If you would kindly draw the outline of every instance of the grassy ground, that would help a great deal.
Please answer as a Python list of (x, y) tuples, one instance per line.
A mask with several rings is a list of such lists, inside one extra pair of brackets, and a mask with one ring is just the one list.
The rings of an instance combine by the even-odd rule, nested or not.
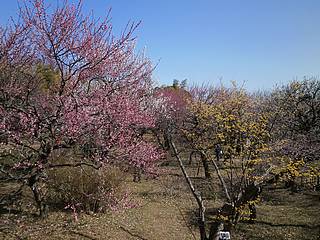
[(319, 194), (309, 193), (299, 193), (291, 194), (285, 189), (270, 189), (264, 193), (262, 203), (257, 207), (258, 215), (257, 222), (253, 225), (241, 223), (238, 227), (237, 232), (245, 239), (270, 239), (320, 239), (320, 201)]
[[(129, 177), (127, 186), (133, 194), (134, 200), (139, 207), (122, 212), (99, 214), (81, 214), (77, 223), (69, 212), (51, 212), (47, 219), (41, 220), (35, 217), (33, 205), (19, 213), (13, 209), (9, 212), (5, 211), (0, 214), (0, 239), (114, 239), (139, 240), (198, 239), (195, 215), (196, 206), (177, 166), (171, 165), (162, 168), (163, 172), (158, 179), (144, 179), (139, 183), (133, 183)], [(261, 202), (257, 208), (258, 218), (256, 224), (240, 223), (232, 234), (232, 239), (309, 239), (320, 239), (320, 193), (310, 192), (291, 194), (286, 189), (274, 188), (264, 190)], [(206, 189), (201, 189), (206, 192), (206, 203), (208, 210), (222, 206), (218, 195), (211, 194), (215, 188), (215, 184), (206, 184)], [(192, 178), (198, 186), (203, 185), (202, 171), (199, 176)], [(189, 169), (191, 175), (196, 175), (197, 168)], [(212, 183), (217, 183), (215, 178)]]

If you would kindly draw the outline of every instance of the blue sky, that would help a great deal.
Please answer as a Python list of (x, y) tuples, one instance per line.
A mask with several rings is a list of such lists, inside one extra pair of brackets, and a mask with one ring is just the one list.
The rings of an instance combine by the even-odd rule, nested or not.
[[(320, 76), (320, 0), (219, 0), (96, 0), (84, 0), (84, 7), (86, 11), (92, 10), (96, 16), (103, 16), (108, 9), (112, 6), (112, 21), (116, 32), (122, 30), (129, 20), (143, 21), (136, 34), (138, 38), (138, 49), (146, 47), (148, 55), (154, 63), (158, 63), (154, 76), (155, 80), (161, 84), (170, 84), (173, 79), (188, 79), (188, 83), (217, 83), (221, 81), (226, 84), (233, 80), (241, 83), (245, 82), (245, 87), (250, 90), (269, 89), (276, 84), (284, 83), (294, 79), (300, 79), (304, 76)], [(0, 23), (5, 24), (9, 16), (15, 16), (17, 7), (15, 0), (5, 0), (1, 2), (0, 17)], [(58, 0), (47, 0), (54, 4)]]

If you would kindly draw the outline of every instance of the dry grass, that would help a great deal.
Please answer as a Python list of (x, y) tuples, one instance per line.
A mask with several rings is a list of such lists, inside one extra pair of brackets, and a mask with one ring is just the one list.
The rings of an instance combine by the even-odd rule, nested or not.
[(309, 240), (313, 239), (316, 240), (320, 239), (320, 193), (297, 193), (293, 194), (284, 189), (265, 189), (264, 198), (257, 208), (258, 214), (257, 222), (253, 225), (241, 223), (238, 227), (237, 231), (239, 234), (239, 239), (256, 239), (267, 240), (271, 239), (288, 240), (302, 239)]
[[(196, 206), (192, 198), (177, 166), (171, 164), (163, 168), (163, 172), (159, 179), (145, 179), (140, 183), (133, 183), (131, 178), (127, 178), (127, 186), (133, 194), (137, 207), (123, 212), (87, 215), (82, 213), (76, 223), (69, 212), (51, 212), (48, 219), (42, 220), (33, 215), (34, 209), (30, 208), (20, 212), (2, 212), (0, 216), (0, 239), (79, 239), (152, 240), (180, 239), (185, 240), (199, 239), (194, 212)], [(297, 193), (292, 195), (283, 189), (266, 189), (258, 209), (258, 218), (256, 224), (240, 223), (232, 235), (233, 239), (315, 239), (320, 239), (320, 203), (319, 194), (314, 193)], [(222, 203), (218, 195), (207, 194), (206, 204), (209, 209), (219, 207)], [(193, 179), (200, 185), (203, 181), (201, 171), (199, 176)], [(206, 192), (215, 188), (216, 179), (212, 179), (214, 184), (209, 186)], [(194, 175), (197, 169), (193, 168), (189, 171)]]

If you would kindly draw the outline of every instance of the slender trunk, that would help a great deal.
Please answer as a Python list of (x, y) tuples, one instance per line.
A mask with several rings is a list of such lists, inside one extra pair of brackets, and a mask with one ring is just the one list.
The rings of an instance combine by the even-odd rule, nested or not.
[(222, 229), (223, 231), (224, 226), (222, 222), (221, 221), (217, 221), (213, 223), (210, 228), (209, 239), (207, 240), (219, 240), (219, 233)]
[(255, 220), (256, 220), (257, 216), (256, 208), (254, 203), (250, 203), (249, 206), (250, 213), (249, 220), (252, 224)]
[(164, 150), (169, 150), (170, 148), (170, 140), (168, 134), (169, 136), (168, 131), (169, 130), (165, 130), (164, 135), (163, 133), (164, 141), (164, 145), (163, 143), (164, 147)]
[(198, 211), (199, 209), (198, 218), (198, 225), (200, 233), (200, 239), (203, 240), (208, 240), (206, 232), (205, 221), (205, 208), (202, 197), (199, 191), (196, 190), (186, 170), (177, 150), (174, 143), (170, 140), (170, 144), (173, 150), (175, 156), (179, 163), (180, 168), (189, 187), (198, 205)]
[(48, 207), (46, 204), (42, 195), (43, 195), (39, 187), (39, 176), (40, 175), (36, 174), (32, 176), (31, 176), (29, 180), (28, 184), (31, 189), (32, 192), (39, 211), (39, 215), (42, 219), (43, 218), (47, 217), (48, 211)]
[(198, 153), (197, 151), (192, 151), (189, 156), (189, 163), (187, 164), (191, 165), (192, 163), (192, 159), (194, 155), (196, 157)]
[(164, 144), (163, 144), (161, 139), (158, 133), (157, 134), (157, 130), (153, 131), (154, 136), (155, 136), (160, 147), (164, 150), (165, 150), (165, 148)]
[(294, 179), (289, 179), (286, 183), (285, 181), (285, 186), (291, 190), (291, 192), (298, 192), (298, 188), (296, 183), (295, 183)]
[(210, 174), (208, 162), (206, 156), (203, 154), (201, 154), (201, 160), (203, 165), (205, 176), (206, 180), (207, 179), (211, 178), (211, 175)]
[(317, 184), (315, 188), (316, 191), (320, 191), (320, 176), (317, 176)]
[(200, 239), (203, 240), (208, 240), (206, 232), (205, 219), (205, 208), (203, 204), (203, 200), (201, 203), (201, 206), (199, 208), (199, 216), (198, 223), (200, 235)]
[[(216, 163), (212, 158), (211, 160), (213, 164), (217, 174), (220, 181), (220, 183), (221, 183), (225, 193), (226, 197), (230, 204), (232, 202), (231, 199), (230, 195), (229, 194), (227, 186), (222, 176), (219, 168)], [(202, 152), (203, 155), (206, 155), (204, 154), (206, 153)]]
[(141, 180), (142, 170), (138, 168), (136, 168), (134, 169), (133, 180), (135, 182), (141, 182)]

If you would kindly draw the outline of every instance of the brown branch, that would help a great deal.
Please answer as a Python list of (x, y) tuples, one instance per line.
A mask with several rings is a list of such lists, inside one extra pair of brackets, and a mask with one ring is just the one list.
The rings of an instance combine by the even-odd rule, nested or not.
[[(221, 174), (220, 170), (216, 163), (213, 159), (212, 157), (211, 160), (213, 164), (219, 179), (222, 185), (226, 196), (228, 201), (230, 202), (228, 203), (232, 203), (231, 197), (230, 197), (228, 189), (226, 184), (224, 180), (222, 175)], [(204, 153), (206, 152), (201, 151), (204, 156), (206, 157), (208, 156)]]
[(70, 164), (72, 163), (59, 164), (49, 164), (48, 167), (51, 168), (58, 168), (69, 167), (73, 167), (88, 166), (98, 170), (99, 169), (100, 169), (102, 165), (100, 163), (99, 165), (88, 163), (82, 162), (80, 162), (78, 163)]
[(176, 147), (173, 141), (171, 140), (170, 139), (170, 144), (172, 148), (174, 154), (179, 163), (179, 165), (181, 169), (185, 179), (190, 189), (192, 194), (196, 200), (199, 210), (199, 217), (198, 221), (201, 238), (201, 240), (207, 239), (205, 228), (205, 208), (202, 197), (200, 192), (196, 190), (188, 174), (180, 157)]

